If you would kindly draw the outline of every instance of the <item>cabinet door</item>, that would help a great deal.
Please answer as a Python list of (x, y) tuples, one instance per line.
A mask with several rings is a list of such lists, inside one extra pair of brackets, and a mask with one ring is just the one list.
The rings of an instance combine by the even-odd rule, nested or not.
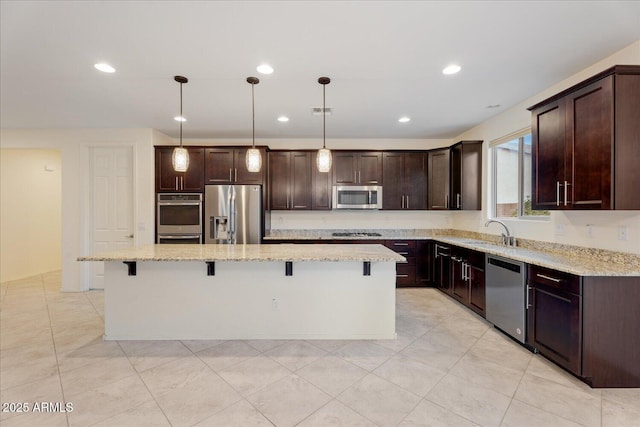
[(291, 171), (290, 180), (291, 204), (290, 202), (291, 209), (302, 210), (310, 210), (312, 202), (311, 167), (311, 152), (290, 152)]
[(452, 294), (459, 301), (466, 305), (468, 304), (468, 286), (467, 282), (464, 278), (466, 263), (465, 265), (460, 254), (454, 253), (451, 258), (451, 272)]
[(200, 192), (204, 191), (204, 149), (200, 148), (189, 148), (189, 167), (182, 178), (181, 187), (181, 191), (189, 191)]
[(448, 294), (451, 294), (451, 283), (450, 278), (451, 260), (450, 255), (442, 253), (439, 249), (439, 245), (436, 244), (434, 250), (434, 269), (433, 273), (434, 277), (434, 283), (439, 289)]
[(461, 165), (459, 173), (460, 187), (460, 197), (452, 191), (453, 196), (456, 201), (456, 205), (462, 210), (481, 210), (481, 201), (482, 157), (482, 141), (464, 142), (460, 145), (462, 145)]
[(420, 240), (416, 244), (416, 285), (421, 286), (430, 286), (432, 282), (433, 251), (434, 245), (432, 241)]
[(612, 196), (612, 185), (613, 181), (612, 164), (614, 142), (613, 123), (614, 112), (613, 105), (613, 76), (609, 76), (571, 94), (566, 97), (567, 119), (566, 133), (567, 139), (567, 163), (572, 168), (567, 168), (568, 202), (573, 209), (613, 209)]
[(428, 177), (428, 191), (429, 209), (438, 210), (447, 210), (449, 207), (449, 186), (450, 150), (448, 149), (436, 150), (429, 152)]
[(532, 174), (533, 208), (539, 210), (564, 208), (564, 203), (565, 159), (565, 109), (563, 99), (546, 105), (532, 111)]
[(290, 189), (290, 152), (269, 152), (269, 188), (270, 210), (284, 210), (289, 209)]
[[(404, 203), (405, 209), (416, 210), (422, 210), (427, 209), (427, 165), (428, 153), (405, 153), (404, 158), (404, 178), (405, 198)], [(384, 187), (383, 201), (386, 200), (388, 183), (386, 177), (383, 177)]]
[(205, 149), (205, 184), (229, 184), (233, 183), (234, 175), (234, 148), (215, 148), (213, 149)]
[(155, 153), (155, 170), (156, 192), (179, 191), (179, 177), (183, 174), (176, 173), (173, 168), (172, 159), (173, 148), (156, 148)]
[(484, 268), (480, 268), (476, 265), (470, 264), (467, 269), (469, 292), (469, 299), (468, 304), (470, 308), (485, 318), (486, 303), (485, 274)]
[(450, 151), (450, 189), (451, 193), (450, 209), (455, 210), (462, 210), (462, 178), (463, 173), (462, 168), (463, 145), (460, 143), (453, 146)]
[(578, 295), (564, 292), (531, 282), (531, 306), (528, 311), (528, 343), (540, 351), (544, 355), (575, 374), (580, 375), (581, 348), (580, 311), (581, 301)]
[(382, 153), (378, 152), (369, 152), (367, 153), (360, 153), (358, 156), (358, 170), (357, 183), (360, 185), (382, 185)]
[(357, 159), (355, 154), (350, 152), (333, 152), (333, 181), (334, 185), (353, 185), (357, 184)]
[(259, 172), (248, 172), (246, 165), (246, 155), (247, 149), (234, 149), (234, 182), (237, 184), (255, 184), (264, 185), (264, 173), (266, 166), (266, 153), (264, 149), (259, 149), (263, 160), (263, 165)]
[(405, 157), (404, 153), (383, 153), (383, 179), (384, 183), (383, 194), (383, 209), (394, 210), (405, 209), (404, 175), (404, 161)]
[(332, 202), (331, 171), (325, 173), (319, 172), (316, 166), (316, 161), (317, 153), (315, 150), (311, 158), (312, 182), (313, 189), (312, 202), (312, 210), (331, 210)]

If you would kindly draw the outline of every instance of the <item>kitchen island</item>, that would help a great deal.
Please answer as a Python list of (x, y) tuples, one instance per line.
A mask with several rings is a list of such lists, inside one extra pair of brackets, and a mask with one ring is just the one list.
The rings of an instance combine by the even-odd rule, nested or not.
[(147, 245), (101, 254), (79, 257), (78, 261), (105, 261), (105, 340), (186, 339), (395, 339), (395, 263), (405, 258), (381, 245), (307, 245), (281, 244), (277, 245)]

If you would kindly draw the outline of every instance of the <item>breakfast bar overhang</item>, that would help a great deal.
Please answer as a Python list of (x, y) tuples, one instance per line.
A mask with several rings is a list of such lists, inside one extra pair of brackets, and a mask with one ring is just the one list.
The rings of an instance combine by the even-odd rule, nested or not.
[(404, 261), (404, 257), (381, 245), (305, 245), (285, 244), (263, 245), (214, 245), (149, 245), (78, 258), (79, 261), (105, 261), (105, 340), (249, 339), (395, 339), (395, 263)]

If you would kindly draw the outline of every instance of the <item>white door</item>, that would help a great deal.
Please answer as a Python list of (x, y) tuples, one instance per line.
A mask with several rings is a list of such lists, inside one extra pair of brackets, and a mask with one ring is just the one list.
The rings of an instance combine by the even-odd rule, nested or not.
[[(133, 228), (133, 155), (131, 147), (94, 147), (90, 156), (91, 190), (91, 217), (92, 221), (91, 234), (91, 252), (95, 254), (101, 252), (117, 250), (132, 246), (134, 241)], [(104, 289), (104, 262), (99, 262), (92, 263), (89, 289)]]

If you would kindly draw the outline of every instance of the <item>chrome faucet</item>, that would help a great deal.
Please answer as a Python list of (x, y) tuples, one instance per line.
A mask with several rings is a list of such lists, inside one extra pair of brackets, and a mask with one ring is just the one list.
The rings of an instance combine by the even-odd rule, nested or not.
[(504, 233), (501, 234), (502, 238), (502, 244), (505, 246), (512, 247), (516, 247), (516, 241), (515, 236), (511, 236), (510, 232), (507, 226), (501, 221), (493, 219), (489, 219), (485, 224), (485, 227), (488, 227), (490, 223), (497, 223), (503, 226), (506, 232), (506, 236)]

